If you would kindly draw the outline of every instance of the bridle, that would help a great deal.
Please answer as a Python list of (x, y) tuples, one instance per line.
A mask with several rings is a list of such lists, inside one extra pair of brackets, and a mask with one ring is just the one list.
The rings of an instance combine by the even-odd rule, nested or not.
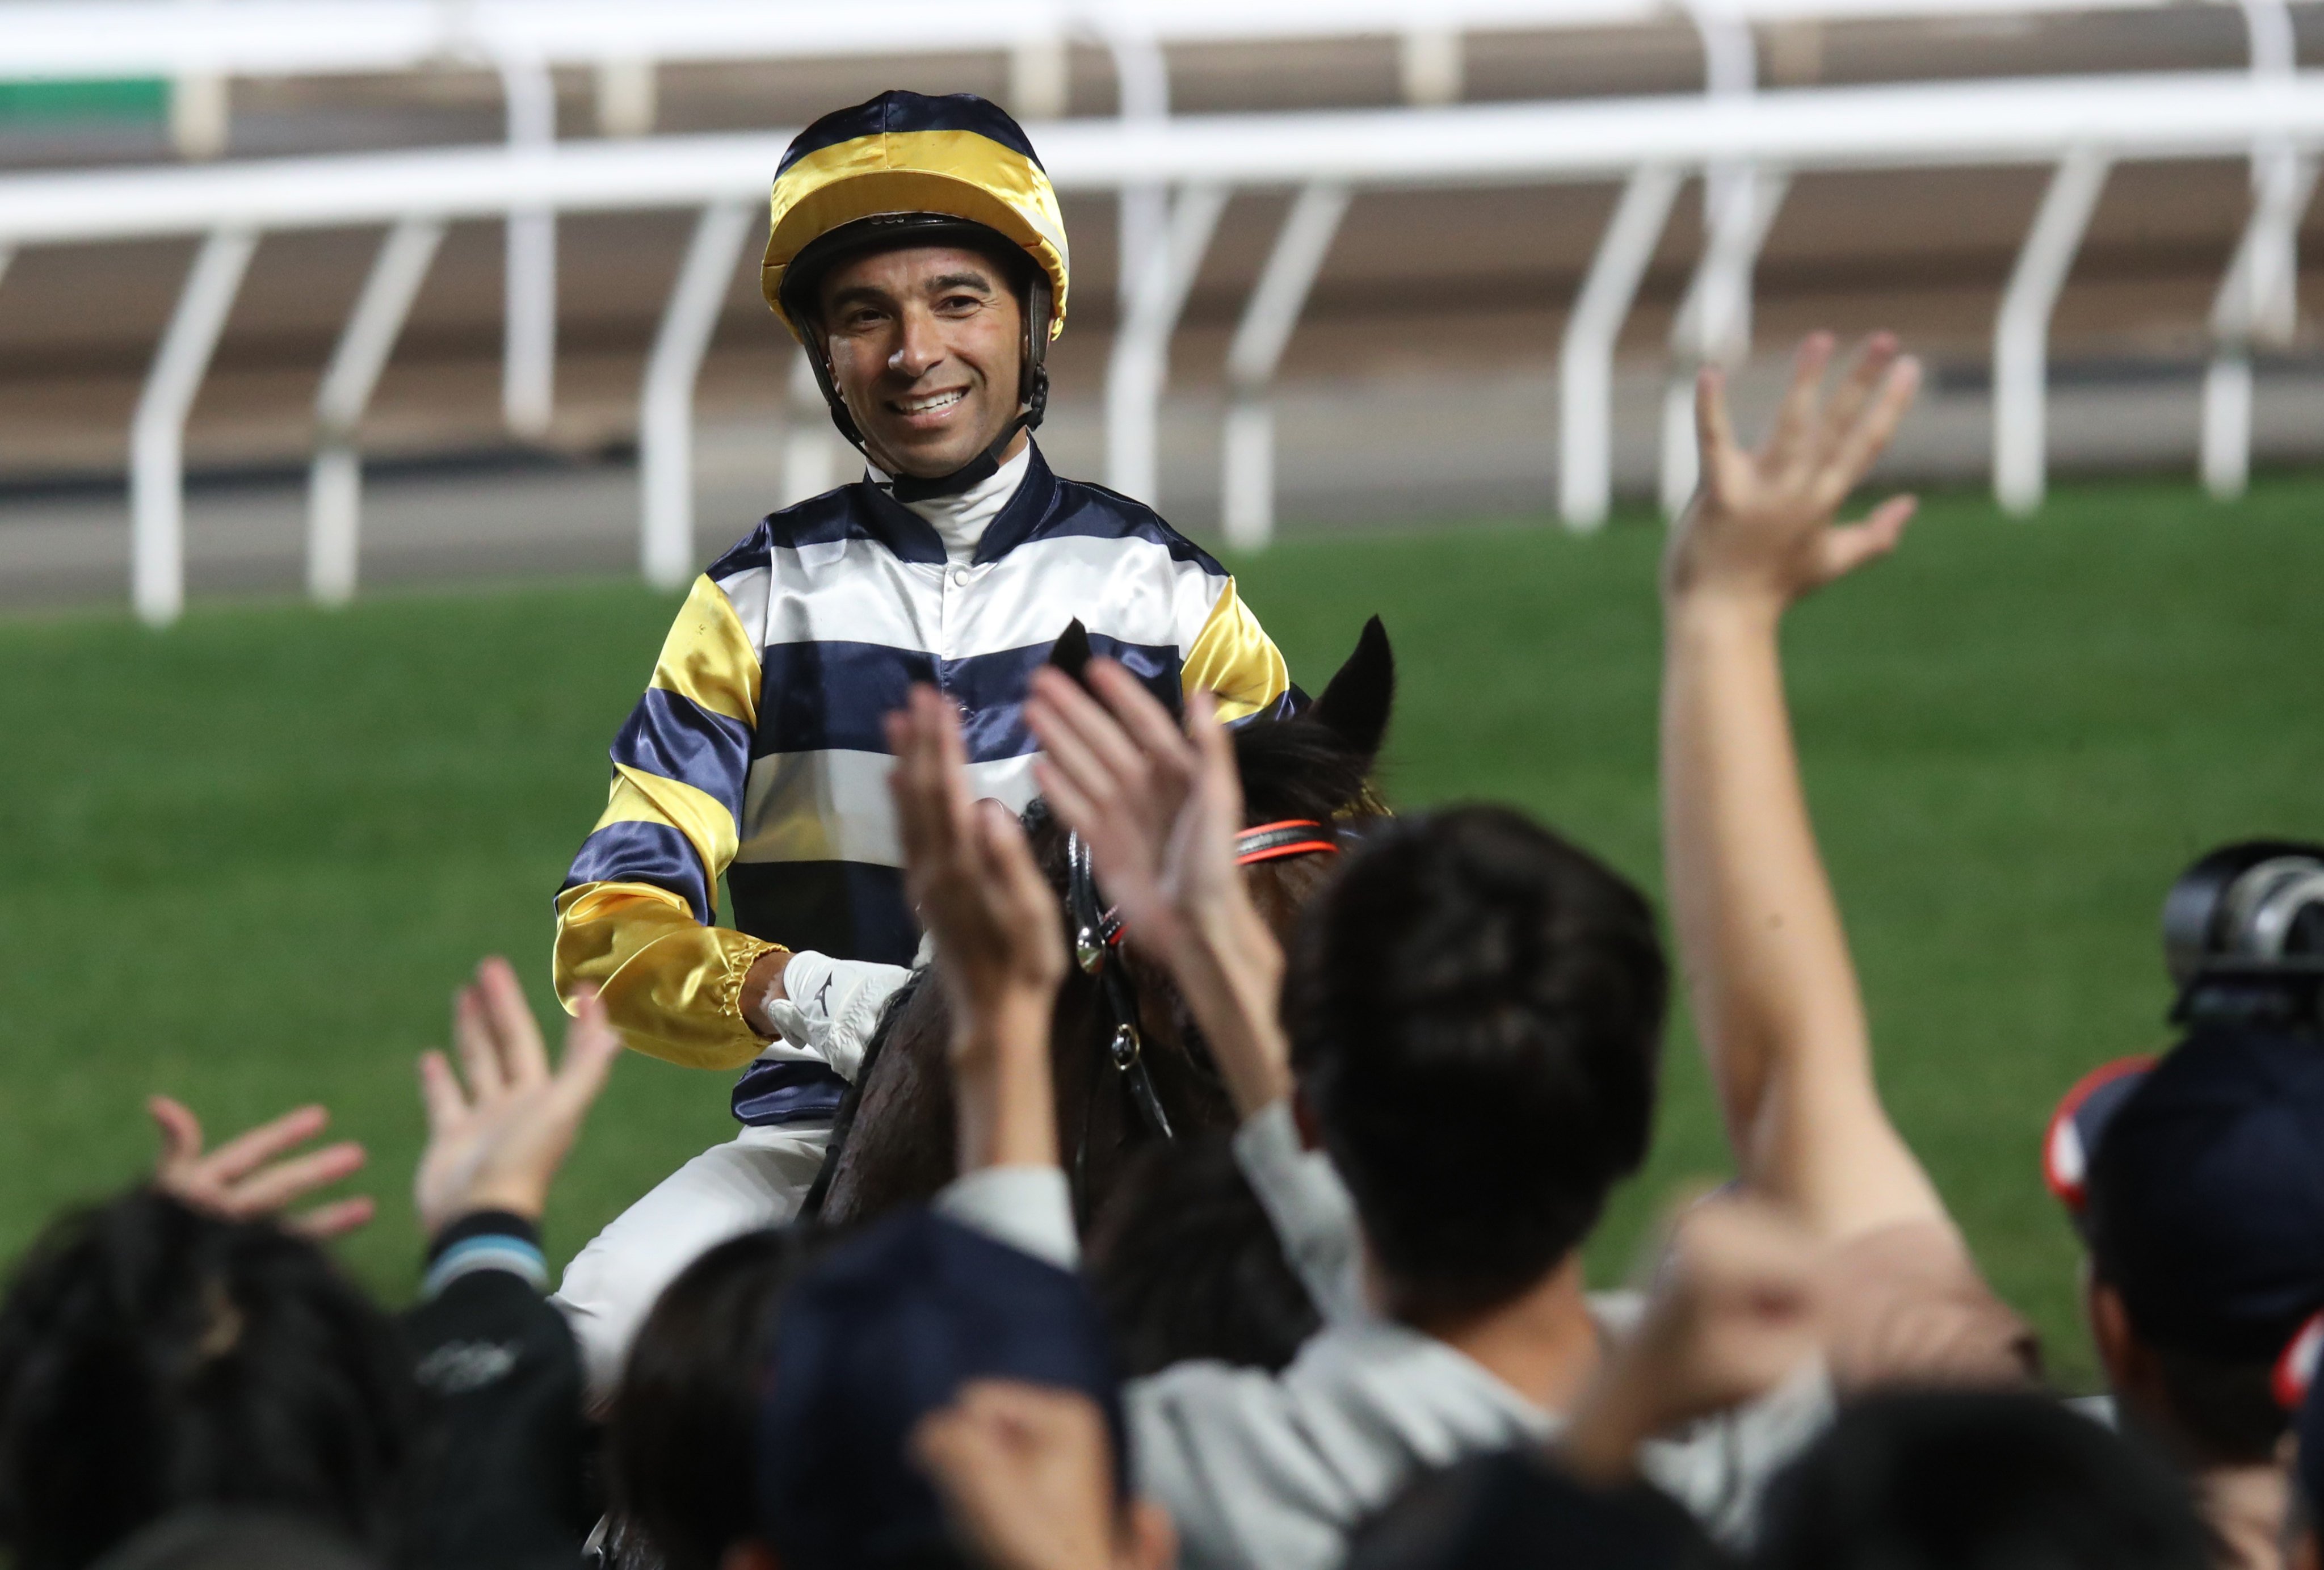
[[(1077, 832), (1067, 836), (1068, 910), (1074, 928), (1074, 954), (1079, 968), (1098, 981), (1115, 1025), (1106, 1050), (1143, 1122), (1155, 1134), (1167, 1141), (1176, 1136), (1142, 1056), (1143, 1037), (1135, 992), (1116, 957), (1125, 930), (1116, 910), (1102, 906), (1088, 846)], [(1314, 819), (1287, 819), (1245, 828), (1235, 838), (1235, 862), (1238, 867), (1300, 855), (1339, 853), (1341, 848), (1332, 827)]]

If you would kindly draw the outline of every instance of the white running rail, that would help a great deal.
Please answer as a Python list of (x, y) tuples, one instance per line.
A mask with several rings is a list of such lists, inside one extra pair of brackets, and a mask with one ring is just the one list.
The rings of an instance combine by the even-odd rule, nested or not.
[[(2222, 71), (1770, 90), (1756, 94), (1052, 123), (1038, 133), (1045, 162), (1060, 189), (1073, 194), (1160, 186), (1176, 190), (1160, 283), (1136, 303), (1116, 347), (1126, 406), (1137, 409), (1145, 450), (1117, 448), (1111, 472), (1150, 471), (1154, 414), (1169, 332), (1225, 195), (1236, 189), (1374, 189), (1623, 180), (1647, 168), (1684, 172), (1745, 164), (1774, 179), (1794, 171), (2009, 164), (2057, 166), (2070, 155), (2112, 162), (2243, 157), (2263, 143), (2312, 157), (2324, 143), (2324, 73)], [(208, 235), (139, 409), (133, 448), (136, 605), (151, 620), (169, 620), (181, 602), (177, 458), (183, 422), (256, 236), (288, 230), (581, 212), (758, 204), (789, 134), (580, 141), (0, 177), (0, 253), (42, 244)], [(1587, 347), (1611, 344), (1640, 263), (1635, 232), (1662, 216), (1625, 202), (1631, 228), (1592, 303)], [(2036, 283), (2065, 273), (2082, 225), (2039, 222), (2019, 273)], [(2046, 329), (2046, 301), (2018, 294), (2043, 309), (2005, 309), (2013, 343)], [(1568, 414), (1567, 436), (1602, 435), (1607, 426)], [(676, 424), (650, 420), (646, 439), (659, 449)], [(1568, 387), (1604, 386), (1567, 360)], [(1590, 497), (1576, 495), (1568, 517), (1587, 522)], [(672, 311), (664, 336), (685, 323)]]
[[(1419, 37), (1421, 53), (1442, 52), (1447, 33), (1640, 25), (1666, 21), (1671, 9), (1660, 0), (883, 0), (876, 14), (816, 0), (14, 0), (0, 6), (0, 79), (208, 74), (252, 77), (402, 72), (446, 63), (493, 64), (512, 55), (553, 65), (921, 54), (938, 38), (947, 51), (999, 51), (1069, 36), (1096, 40), (1127, 26), (1164, 43), (1368, 36)], [(1728, 0), (1727, 9), (1747, 22), (2161, 10), (2173, 0)]]

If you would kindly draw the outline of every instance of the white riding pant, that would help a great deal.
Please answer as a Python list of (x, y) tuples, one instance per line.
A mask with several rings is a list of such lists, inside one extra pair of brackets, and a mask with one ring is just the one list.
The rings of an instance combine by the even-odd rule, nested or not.
[(743, 1128), (734, 1139), (694, 1158), (616, 1218), (570, 1261), (552, 1302), (563, 1312), (579, 1344), (592, 1407), (602, 1408), (617, 1385), (632, 1341), (664, 1288), (703, 1252), (731, 1238), (791, 1221), (820, 1170), (833, 1128), (828, 1122)]
[[(696, 1156), (606, 1226), (569, 1264), (553, 1302), (564, 1312), (580, 1345), (593, 1407), (610, 1399), (635, 1334), (664, 1288), (705, 1251), (743, 1233), (781, 1225), (795, 1218), (823, 1163), (833, 1129), (826, 1120), (743, 1128), (734, 1140)], [(853, 1081), (885, 1002), (913, 974), (908, 967), (840, 959), (802, 949), (791, 955), (783, 976), (788, 997), (770, 1008), (782, 1036), (761, 1055), (765, 1058), (816, 1061)], [(916, 964), (927, 964), (933, 954), (925, 939)]]

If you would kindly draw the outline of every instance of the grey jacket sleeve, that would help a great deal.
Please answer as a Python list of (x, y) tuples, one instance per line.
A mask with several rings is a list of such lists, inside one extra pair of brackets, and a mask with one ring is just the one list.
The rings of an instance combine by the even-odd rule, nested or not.
[(1326, 1154), (1303, 1150), (1288, 1099), (1279, 1100), (1245, 1121), (1233, 1138), (1236, 1159), (1274, 1227), (1287, 1259), (1327, 1324), (1344, 1324), (1368, 1314), (1361, 1277), (1362, 1239), (1351, 1196)]
[(1065, 1270), (1079, 1268), (1079, 1243), (1069, 1188), (1063, 1170), (1056, 1166), (995, 1166), (963, 1174), (939, 1193), (932, 1207), (940, 1214)]

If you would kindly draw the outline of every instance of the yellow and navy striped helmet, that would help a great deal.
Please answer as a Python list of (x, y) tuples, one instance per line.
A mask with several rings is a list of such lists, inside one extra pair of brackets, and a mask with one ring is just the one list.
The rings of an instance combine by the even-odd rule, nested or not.
[(975, 94), (932, 96), (891, 89), (857, 106), (825, 115), (801, 132), (786, 151), (772, 186), (770, 234), (761, 269), (763, 297), (806, 349), (837, 428), (861, 449), (862, 437), (833, 381), (813, 295), (822, 276), (835, 261), (870, 250), (919, 245), (958, 245), (1005, 253), (1026, 272), (1019, 416), (976, 461), (939, 480), (909, 482), (923, 495), (965, 488), (991, 474), (1017, 430), (1038, 425), (1047, 402), (1046, 345), (1063, 330), (1070, 277), (1067, 244), (1055, 189), (1022, 129), (1001, 108)]
[(949, 218), (991, 231), (1031, 257), (1048, 284), (1047, 338), (1061, 333), (1067, 309), (1069, 266), (1067, 242), (1055, 189), (1022, 128), (999, 106), (972, 93), (934, 97), (892, 89), (857, 106), (825, 115), (799, 134), (787, 149), (772, 186), (770, 234), (762, 265), (762, 290), (768, 303), (797, 335), (800, 295), (786, 286), (802, 258), (811, 264), (836, 240), (874, 241), (876, 219)]

